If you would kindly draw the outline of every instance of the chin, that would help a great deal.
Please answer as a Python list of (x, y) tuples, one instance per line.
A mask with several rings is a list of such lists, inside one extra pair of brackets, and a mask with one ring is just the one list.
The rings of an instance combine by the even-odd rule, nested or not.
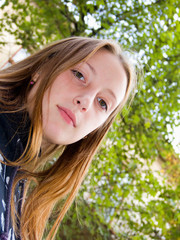
[(43, 142), (45, 142), (49, 144), (63, 145), (67, 145), (77, 142), (78, 140), (77, 141), (73, 140), (75, 141), (71, 140), (71, 141), (64, 139), (57, 139), (53, 137), (47, 137), (47, 136), (43, 138)]

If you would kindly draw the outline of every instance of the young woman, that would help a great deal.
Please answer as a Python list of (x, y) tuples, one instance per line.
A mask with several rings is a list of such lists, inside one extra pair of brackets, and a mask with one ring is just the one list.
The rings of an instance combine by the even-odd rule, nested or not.
[[(132, 94), (136, 84), (136, 74), (133, 66), (117, 44), (111, 41), (77, 37), (73, 37), (59, 41), (47, 47), (24, 60), (0, 72), (0, 148), (1, 152), (0, 179), (0, 212), (1, 232), (0, 239), (42, 240), (47, 221), (53, 210), (61, 200), (61, 208), (54, 224), (46, 239), (54, 239), (59, 224), (73, 201), (99, 145), (110, 127), (116, 115), (123, 107)], [(56, 154), (57, 160), (51, 161)]]

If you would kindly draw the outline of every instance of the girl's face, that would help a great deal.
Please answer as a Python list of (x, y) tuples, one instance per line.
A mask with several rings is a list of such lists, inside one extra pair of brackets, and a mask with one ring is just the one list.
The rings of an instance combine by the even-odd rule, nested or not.
[(42, 105), (43, 127), (43, 140), (46, 142), (65, 145), (73, 143), (81, 139), (94, 130), (102, 125), (123, 99), (125, 95), (127, 83), (127, 77), (124, 69), (118, 57), (114, 55), (106, 50), (100, 50), (92, 56), (87, 62), (83, 62), (60, 74), (55, 80), (50, 88), (45, 93)]

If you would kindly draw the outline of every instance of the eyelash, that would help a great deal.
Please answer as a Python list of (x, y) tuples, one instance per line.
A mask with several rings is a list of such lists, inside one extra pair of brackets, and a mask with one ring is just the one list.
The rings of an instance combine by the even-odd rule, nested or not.
[[(108, 107), (106, 103), (102, 98), (98, 97), (97, 99), (100, 106), (103, 110), (107, 111), (108, 109)], [(100, 101), (102, 101), (103, 105), (100, 104)], [(105, 104), (105, 108), (104, 106)]]
[[(81, 81), (85, 82), (85, 78), (81, 72), (76, 70), (71, 70), (74, 76)], [(98, 103), (103, 110), (107, 111), (108, 109), (107, 103), (101, 98), (99, 96), (97, 99)], [(84, 80), (81, 79), (82, 77), (83, 79)], [(103, 103), (103, 105), (100, 104)], [(78, 76), (79, 75), (81, 76)]]
[[(81, 81), (85, 82), (85, 78), (82, 73), (76, 70), (71, 70), (74, 76)], [(84, 80), (81, 79), (82, 77), (83, 79)], [(81, 76), (78, 76), (79, 75)]]

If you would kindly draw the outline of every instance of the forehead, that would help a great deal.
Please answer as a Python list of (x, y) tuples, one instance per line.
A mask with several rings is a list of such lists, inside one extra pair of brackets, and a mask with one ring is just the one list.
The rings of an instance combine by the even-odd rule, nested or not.
[(97, 83), (99, 83), (103, 89), (109, 89), (115, 96), (117, 101), (117, 105), (122, 101), (125, 95), (127, 86), (127, 75), (125, 69), (119, 56), (117, 56), (107, 50), (103, 49), (102, 49), (98, 51), (97, 51), (91, 58), (87, 60), (86, 64), (94, 76), (98, 79)]

